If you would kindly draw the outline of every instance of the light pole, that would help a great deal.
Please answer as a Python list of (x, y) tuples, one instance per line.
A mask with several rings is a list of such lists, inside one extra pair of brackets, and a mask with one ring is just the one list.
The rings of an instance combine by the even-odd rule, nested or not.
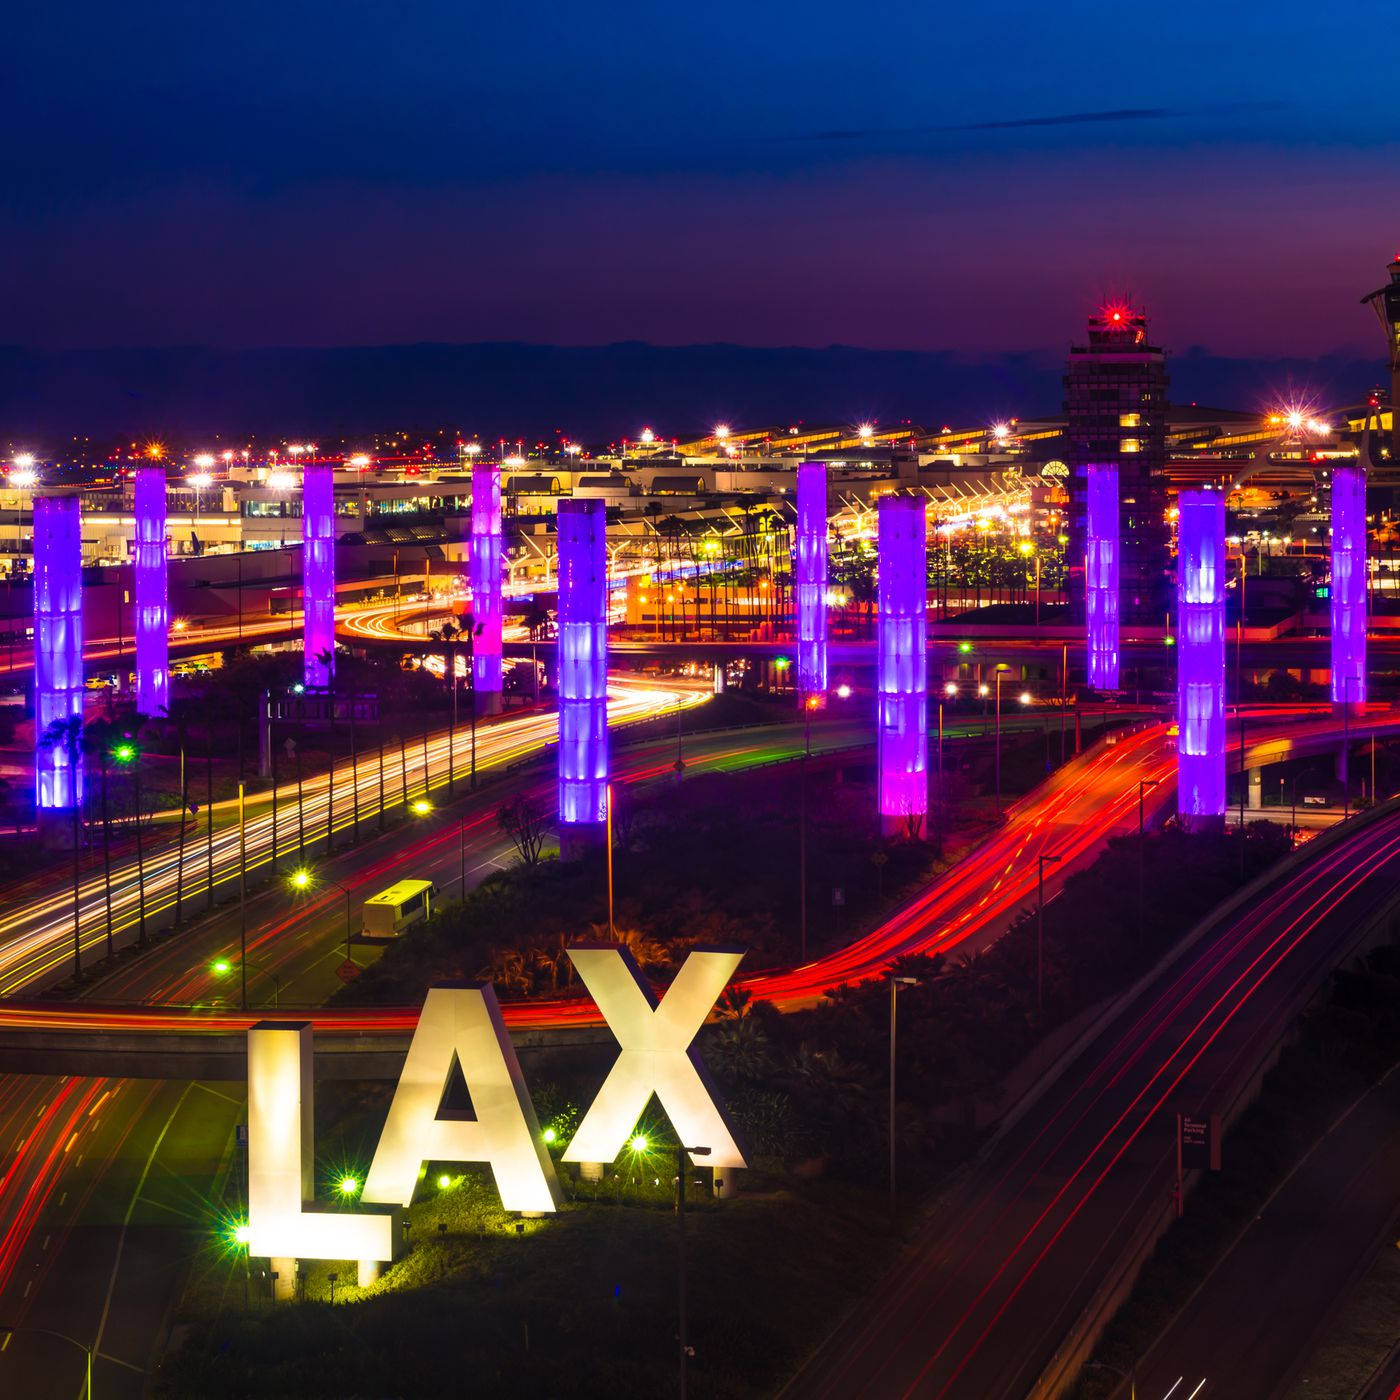
[(818, 697), (814, 695), (807, 697), (804, 703), (804, 750), (801, 760), (799, 814), (799, 882), (800, 934), (800, 962), (806, 964), (807, 957), (807, 767), (811, 754), (811, 727), (812, 715), (819, 702)]
[(613, 785), (608, 783), (605, 790), (605, 805), (606, 825), (605, 838), (606, 860), (608, 928), (610, 941), (617, 942), (614, 912), (613, 843)]
[(1144, 875), (1145, 841), (1144, 792), (1159, 785), (1160, 780), (1139, 780), (1138, 785), (1138, 919), (1138, 933), (1141, 940), (1144, 922)]
[(888, 1161), (890, 1218), (892, 1226), (897, 1219), (897, 1168), (895, 1127), (896, 1123), (896, 1058), (897, 1036), (897, 994), (900, 986), (919, 986), (919, 978), (890, 974), (889, 979), (889, 1050)]
[(996, 814), (999, 819), (1002, 813), (1001, 798), (1001, 714), (1000, 708), (1002, 675), (1010, 668), (1004, 663), (998, 663), (995, 676), (995, 776), (996, 798)]
[[(345, 897), (345, 940), (347, 961), (351, 961), (351, 945), (352, 931), (351, 926), (353, 897), (351, 891), (345, 884), (332, 878), (321, 875), (320, 882), (336, 887)], [(303, 867), (293, 872), (288, 881), (295, 890), (304, 891), (312, 887), (315, 878), (310, 870)]]
[(1037, 1006), (1038, 1013), (1043, 1012), (1043, 960), (1044, 868), (1047, 863), (1059, 863), (1062, 858), (1057, 855), (1043, 855), (1038, 855), (1037, 886), (1037, 972), (1036, 976)]
[(83, 1400), (92, 1400), (93, 1395), (92, 1382), (92, 1349), (82, 1342), (65, 1333), (51, 1329), (39, 1327), (16, 1327), (0, 1323), (0, 1335), (7, 1344), (10, 1337), (16, 1335), (35, 1335), (51, 1337), (72, 1345), (82, 1351), (85, 1357), (85, 1388)]
[(684, 1400), (687, 1394), (687, 1372), (689, 1352), (687, 1333), (686, 1246), (685, 1223), (687, 1156), (709, 1156), (711, 1149), (706, 1146), (677, 1146), (677, 1208), (678, 1324), (679, 1396)]

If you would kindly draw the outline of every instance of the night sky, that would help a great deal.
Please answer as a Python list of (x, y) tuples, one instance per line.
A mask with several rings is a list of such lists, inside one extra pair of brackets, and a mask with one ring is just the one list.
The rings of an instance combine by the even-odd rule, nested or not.
[(7, 134), (0, 231), (1, 342), (42, 348), (203, 343), (219, 347), (501, 340), (594, 344), (624, 339), (998, 351), (1063, 346), (1101, 296), (1135, 294), (1165, 344), (1249, 357), (1375, 346), (1375, 329), (1357, 298), (1378, 283), (1400, 237), (1399, 142), (1393, 124), (1393, 5), (1378, 3), (977, 3), (866, 3), (532, 4), (198, 3), (146, 0), (136, 5), (27, 5), (7, 23), (4, 99)]

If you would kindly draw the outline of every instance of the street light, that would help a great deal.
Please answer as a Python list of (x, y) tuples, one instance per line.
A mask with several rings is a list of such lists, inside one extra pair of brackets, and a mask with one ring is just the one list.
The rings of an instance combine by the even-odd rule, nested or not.
[(1044, 868), (1047, 863), (1057, 863), (1061, 861), (1062, 856), (1040, 854), (1038, 858), (1037, 885), (1037, 977), (1036, 981), (1037, 999), (1037, 1012), (1043, 1012), (1043, 930), (1044, 892), (1043, 888)]
[(709, 1156), (711, 1149), (707, 1146), (677, 1146), (677, 1206), (678, 1324), (679, 1396), (684, 1400), (687, 1393), (687, 1366), (690, 1349), (687, 1338), (686, 1254), (685, 1222), (687, 1155), (696, 1157)]
[[(353, 896), (350, 890), (344, 883), (323, 875), (318, 878), (323, 883), (333, 886), (345, 895), (345, 940), (347, 961), (351, 961), (351, 925)], [(294, 890), (305, 891), (314, 887), (317, 878), (309, 868), (301, 867), (291, 873), (289, 883)]]
[(92, 1384), (92, 1349), (82, 1342), (62, 1332), (52, 1329), (37, 1327), (16, 1327), (0, 1323), (0, 1336), (6, 1345), (11, 1336), (27, 1334), (45, 1336), (57, 1339), (76, 1347), (84, 1353), (86, 1366), (84, 1400), (92, 1400), (93, 1395)]
[(996, 814), (999, 819), (1002, 813), (1001, 798), (1001, 736), (1000, 715), (1001, 685), (1003, 674), (1011, 668), (1005, 663), (998, 663), (995, 669), (995, 768)]
[(1138, 908), (1138, 932), (1141, 939), (1144, 922), (1144, 875), (1145, 841), (1144, 792), (1159, 785), (1160, 780), (1139, 780), (1138, 785)]
[(889, 1201), (891, 1225), (896, 1221), (897, 1201), (896, 1140), (895, 1128), (896, 1118), (896, 1078), (897, 994), (900, 986), (918, 986), (920, 979), (912, 976), (891, 974), (888, 979), (889, 983), (889, 1091), (888, 1114), (888, 1149)]

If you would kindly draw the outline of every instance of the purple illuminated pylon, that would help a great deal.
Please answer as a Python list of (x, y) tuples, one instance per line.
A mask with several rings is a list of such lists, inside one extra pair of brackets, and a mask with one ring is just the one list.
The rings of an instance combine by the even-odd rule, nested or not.
[(142, 714), (153, 717), (167, 714), (169, 697), (169, 624), (166, 529), (166, 478), (164, 468), (146, 467), (137, 469), (134, 476), (134, 577), (137, 710)]
[(70, 810), (82, 801), (83, 767), (81, 750), (71, 756), (67, 742), (44, 742), (54, 737), (52, 726), (83, 716), (82, 572), (80, 503), (78, 497), (38, 497), (33, 502), (34, 583), (35, 742), (36, 805), (39, 811)]
[(1367, 698), (1366, 634), (1367, 618), (1367, 592), (1366, 476), (1364, 468), (1359, 464), (1334, 467), (1332, 472), (1330, 605), (1331, 611), (1331, 697), (1334, 704), (1363, 704)]
[(827, 467), (825, 462), (803, 462), (797, 468), (796, 489), (795, 586), (798, 686), (800, 698), (805, 705), (809, 697), (823, 697), (828, 684), (826, 597), (828, 572), (827, 541)]
[(1118, 467), (1113, 464), (1090, 464), (1086, 467), (1085, 568), (1087, 679), (1091, 689), (1117, 691), (1119, 684), (1119, 563), (1120, 541), (1118, 485)]
[(608, 765), (607, 697), (607, 611), (608, 603), (605, 502), (598, 500), (565, 499), (558, 506), (558, 703), (559, 707), (558, 818), (564, 833), (600, 828), (606, 820)]
[(475, 636), (473, 646), (473, 686), (479, 698), (491, 712), (498, 708), (502, 685), (502, 583), (503, 557), (500, 468), (493, 464), (477, 464), (472, 471), (471, 544), (469, 575)]
[(885, 831), (916, 830), (927, 810), (926, 517), (924, 497), (884, 497), (878, 505), (878, 607), (877, 716), (879, 809)]
[(303, 486), (303, 602), (304, 624), (304, 679), (306, 686), (327, 688), (333, 675), (335, 642), (334, 621), (335, 585), (334, 482), (332, 466), (311, 464), (304, 469)]
[(1226, 565), (1223, 497), (1218, 491), (1181, 491), (1178, 503), (1178, 811), (1189, 825), (1201, 825), (1224, 817), (1226, 802), (1225, 761), (1225, 633), (1224, 592)]

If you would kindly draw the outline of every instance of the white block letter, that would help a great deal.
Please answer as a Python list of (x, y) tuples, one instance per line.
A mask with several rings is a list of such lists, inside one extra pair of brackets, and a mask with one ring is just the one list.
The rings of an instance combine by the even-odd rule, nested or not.
[[(515, 1052), (505, 1029), (492, 987), (474, 984), (438, 987), (429, 990), (363, 1191), (365, 1201), (409, 1205), (424, 1161), (489, 1162), (505, 1209), (547, 1213), (558, 1208), (559, 1192), (553, 1165), (543, 1142)], [(476, 1110), (475, 1120), (438, 1114), (456, 1057)]]
[(742, 958), (742, 950), (693, 950), (658, 1005), (630, 953), (613, 944), (570, 947), (567, 951), (621, 1046), (622, 1051), (564, 1154), (567, 1161), (610, 1162), (619, 1154), (654, 1091), (684, 1145), (711, 1148), (703, 1163), (724, 1168), (742, 1168), (746, 1164), (704, 1078), (703, 1064), (690, 1045)]
[(248, 1029), (248, 1089), (249, 1253), (258, 1257), (382, 1261), (393, 1260), (398, 1224), (396, 1213), (380, 1211), (356, 1213), (307, 1209), (314, 1195), (314, 1103), (312, 1033), (309, 1023), (267, 1022)]

